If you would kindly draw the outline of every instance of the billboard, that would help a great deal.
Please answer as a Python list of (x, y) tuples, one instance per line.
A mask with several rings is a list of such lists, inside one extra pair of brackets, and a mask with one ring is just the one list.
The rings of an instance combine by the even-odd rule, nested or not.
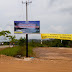
[(16, 34), (20, 34), (27, 33), (25, 34), (32, 33), (40, 33), (40, 21), (14, 21), (14, 33)]
[(72, 34), (41, 34), (41, 38), (44, 39), (51, 38), (64, 40), (72, 40)]

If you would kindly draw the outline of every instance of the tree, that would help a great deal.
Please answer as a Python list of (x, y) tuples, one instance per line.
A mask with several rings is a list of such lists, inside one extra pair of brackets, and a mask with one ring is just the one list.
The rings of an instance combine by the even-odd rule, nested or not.
[(24, 46), (26, 41), (26, 39), (21, 37), (19, 40), (19, 44), (20, 46)]
[(15, 38), (17, 37), (9, 35), (8, 37), (9, 37), (11, 43), (13, 44), (15, 42)]
[(1, 31), (0, 34), (1, 37), (2, 35), (7, 37), (9, 33), (10, 34), (12, 33), (9, 31)]

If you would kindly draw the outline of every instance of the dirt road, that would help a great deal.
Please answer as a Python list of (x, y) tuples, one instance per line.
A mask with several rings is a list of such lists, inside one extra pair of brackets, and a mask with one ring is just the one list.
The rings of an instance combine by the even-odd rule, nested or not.
[(8, 45), (2, 45), (1, 44), (0, 49), (3, 48), (8, 48), (10, 46)]
[(29, 61), (24, 61), (24, 59), (18, 59), (6, 56), (2, 55), (0, 57), (0, 72), (72, 72), (72, 55), (71, 57), (72, 53), (72, 49), (71, 48), (69, 49), (65, 48), (67, 49), (61, 48), (38, 48), (33, 50), (35, 51), (38, 58), (33, 59)]
[(38, 48), (34, 49), (34, 51), (36, 55), (36, 57), (37, 57), (41, 59), (53, 59), (51, 60), (55, 59), (59, 59), (57, 60), (61, 59), (66, 60), (64, 59), (68, 60), (66, 59), (71, 60), (72, 58), (72, 48), (62, 48), (58, 47), (60, 48), (50, 47), (51, 48), (45, 47), (46, 48), (42, 47), (44, 48)]

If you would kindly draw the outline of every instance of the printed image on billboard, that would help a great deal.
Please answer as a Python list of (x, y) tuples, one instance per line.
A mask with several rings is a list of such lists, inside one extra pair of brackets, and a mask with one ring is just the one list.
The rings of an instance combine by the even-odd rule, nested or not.
[(18, 34), (19, 32), (19, 34), (22, 33), (20, 34), (25, 33), (40, 33), (40, 21), (14, 21), (14, 33)]

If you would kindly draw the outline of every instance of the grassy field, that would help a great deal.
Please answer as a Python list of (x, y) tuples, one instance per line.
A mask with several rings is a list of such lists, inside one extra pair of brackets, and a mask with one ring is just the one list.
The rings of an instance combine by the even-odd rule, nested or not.
[[(13, 56), (14, 57), (18, 55), (25, 56), (26, 56), (26, 47), (24, 46), (18, 46), (14, 47), (10, 48), (11, 47), (1, 50), (0, 49), (0, 54), (9, 56)], [(29, 56), (33, 56), (33, 49), (34, 47), (29, 46), (28, 49), (28, 54)]]

